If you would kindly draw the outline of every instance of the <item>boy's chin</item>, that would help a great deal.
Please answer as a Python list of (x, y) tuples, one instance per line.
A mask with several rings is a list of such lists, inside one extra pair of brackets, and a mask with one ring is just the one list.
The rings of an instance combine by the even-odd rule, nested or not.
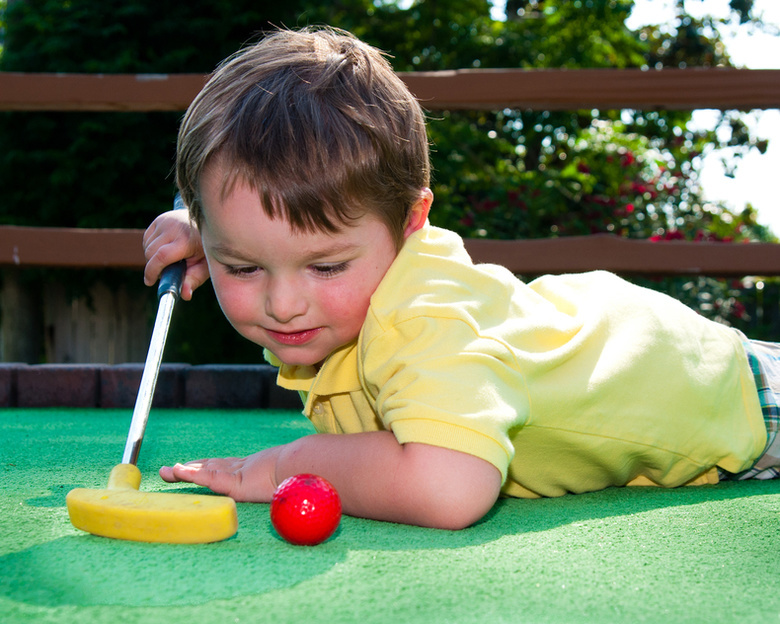
[(308, 356), (301, 353), (294, 354), (284, 353), (280, 354), (272, 350), (271, 351), (275, 356), (283, 365), (290, 366), (304, 367), (311, 366), (318, 369), (322, 365), (326, 358), (318, 354), (310, 355)]
[[(269, 345), (259, 344), (265, 349), (269, 351), (281, 364), (292, 367), (312, 367), (319, 369), (332, 353), (353, 342), (349, 341), (341, 345), (324, 347), (324, 345), (312, 345), (295, 347), (283, 346), (277, 344)], [(326, 351), (326, 347), (331, 349)]]

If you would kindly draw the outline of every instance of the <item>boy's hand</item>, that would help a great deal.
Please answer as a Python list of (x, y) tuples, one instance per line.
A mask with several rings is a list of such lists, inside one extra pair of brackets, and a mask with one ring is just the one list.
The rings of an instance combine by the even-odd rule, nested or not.
[(158, 473), (165, 482), (176, 482), (183, 481), (206, 487), (219, 494), (227, 495), (239, 502), (270, 502), (277, 487), (275, 480), (275, 467), (279, 446), (242, 458), (207, 459), (178, 464), (171, 467), (162, 467)]
[(202, 246), (200, 235), (197, 229), (191, 221), (186, 210), (172, 210), (158, 216), (144, 233), (143, 240), (144, 253), (147, 261), (144, 273), (144, 282), (149, 286), (154, 284), (165, 267), (183, 259), (187, 260), (187, 267), (181, 291), (181, 297), (185, 300), (191, 300), (193, 291), (209, 279), (209, 272)]

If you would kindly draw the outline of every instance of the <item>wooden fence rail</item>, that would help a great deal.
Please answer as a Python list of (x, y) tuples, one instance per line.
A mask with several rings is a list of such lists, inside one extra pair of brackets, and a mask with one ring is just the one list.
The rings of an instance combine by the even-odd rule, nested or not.
[[(597, 235), (505, 241), (482, 239), (468, 239), (465, 244), (475, 261), (501, 264), (517, 274), (531, 275), (604, 269), (623, 274), (647, 275), (780, 276), (780, 245), (768, 243), (735, 244), (714, 242), (658, 241), (627, 239), (608, 234)], [(0, 226), (0, 266), (18, 267), (111, 268), (143, 269), (144, 263), (141, 241), (143, 231), (139, 229), (90, 229)]]
[[(147, 342), (137, 338), (148, 330), (144, 324), (144, 303), (121, 292), (95, 291), (91, 305), (68, 301), (59, 284), (48, 285), (44, 292), (31, 292), (19, 277), (19, 270), (31, 267), (106, 268), (142, 269), (141, 230), (89, 230), (64, 228), (0, 226), (0, 266), (3, 276), (0, 340), (1, 359), (33, 362), (42, 348), (39, 327), (46, 326), (46, 353), (48, 362), (105, 362), (142, 361)], [(703, 109), (740, 110), (780, 108), (780, 70), (749, 70), (725, 68), (654, 69), (611, 69), (479, 69), (399, 74), (426, 109), (433, 110), (497, 110), (508, 108), (558, 111), (590, 109), (686, 110)], [(605, 269), (624, 274), (653, 275), (780, 276), (780, 245), (630, 240), (608, 235), (536, 240), (467, 240), (467, 247), (476, 261), (498, 263), (521, 275)], [(34, 74), (0, 72), (0, 111), (132, 112), (183, 111), (202, 87), (207, 77), (197, 74), (169, 75), (150, 74), (128, 75)]]
[[(467, 69), (446, 71), (398, 73), (425, 108), (433, 110), (451, 109), (496, 110), (509, 107), (542, 110), (617, 109), (652, 109), (685, 110), (703, 109), (738, 110), (780, 108), (780, 70), (752, 70), (727, 68), (653, 69)], [(142, 74), (132, 75), (0, 73), (0, 110), (97, 111), (184, 111), (203, 85), (207, 77), (200, 74)]]

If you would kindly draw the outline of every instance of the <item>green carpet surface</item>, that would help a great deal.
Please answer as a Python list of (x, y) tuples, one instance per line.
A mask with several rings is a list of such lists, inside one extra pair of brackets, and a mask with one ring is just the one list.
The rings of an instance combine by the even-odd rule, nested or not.
[[(345, 517), (335, 536), (317, 547), (296, 547), (281, 541), (270, 525), (268, 504), (238, 504), (239, 530), (235, 537), (216, 544), (192, 546), (125, 542), (86, 535), (69, 525), (64, 496), (74, 487), (104, 488), (111, 467), (120, 461), (131, 410), (8, 409), (0, 411), (0, 623), (200, 623), (267, 622), (452, 623), (484, 622), (573, 623), (646, 622), (759, 623), (780, 621), (780, 481), (732, 483), (679, 489), (625, 488), (545, 500), (501, 500), (478, 525), (460, 532), (437, 531)], [(166, 484), (156, 475), (159, 465), (202, 457), (244, 455), (312, 432), (302, 416), (288, 411), (153, 410), (141, 453), (142, 491), (202, 491), (191, 486)]]

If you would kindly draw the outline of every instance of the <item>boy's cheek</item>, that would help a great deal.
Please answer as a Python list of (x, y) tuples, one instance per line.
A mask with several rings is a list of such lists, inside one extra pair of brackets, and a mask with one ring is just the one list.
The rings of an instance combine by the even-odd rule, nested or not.
[(249, 313), (252, 308), (248, 303), (249, 300), (246, 294), (242, 290), (226, 286), (219, 280), (212, 280), (214, 291), (221, 309), (223, 313), (234, 325), (249, 320)]
[(339, 308), (333, 307), (327, 314), (331, 321), (332, 325), (338, 327), (343, 338), (347, 340), (356, 338), (365, 322), (368, 309), (368, 301), (363, 302), (347, 302)]

